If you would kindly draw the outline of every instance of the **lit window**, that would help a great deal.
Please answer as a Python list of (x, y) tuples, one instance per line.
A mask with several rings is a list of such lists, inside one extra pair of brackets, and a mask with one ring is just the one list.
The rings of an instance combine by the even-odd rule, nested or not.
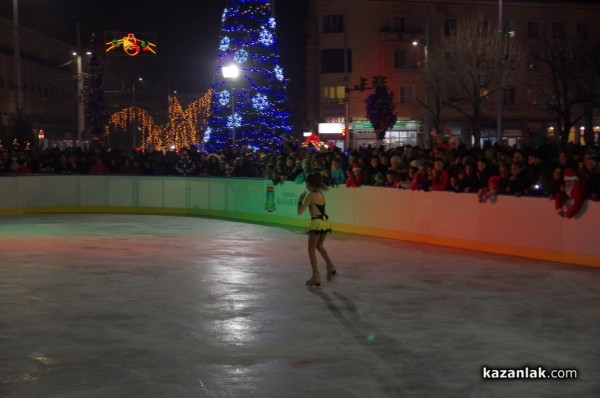
[(324, 86), (323, 89), (323, 98), (324, 102), (342, 102), (345, 97), (345, 86)]

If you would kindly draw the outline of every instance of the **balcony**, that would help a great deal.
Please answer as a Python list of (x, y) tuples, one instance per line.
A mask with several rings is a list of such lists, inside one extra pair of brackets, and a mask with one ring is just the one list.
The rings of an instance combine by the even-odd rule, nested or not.
[(399, 43), (407, 44), (411, 44), (415, 41), (421, 42), (425, 42), (425, 35), (420, 32), (395, 31), (387, 27), (383, 27), (378, 33), (378, 42), (401, 44)]

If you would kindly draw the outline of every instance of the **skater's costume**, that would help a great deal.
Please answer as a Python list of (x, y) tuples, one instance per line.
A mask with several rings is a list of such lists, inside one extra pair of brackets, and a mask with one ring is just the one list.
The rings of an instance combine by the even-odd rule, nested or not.
[(324, 234), (332, 232), (332, 226), (326, 213), (325, 212), (325, 205), (315, 205), (318, 210), (320, 214), (312, 217), (310, 223), (308, 227), (307, 233)]

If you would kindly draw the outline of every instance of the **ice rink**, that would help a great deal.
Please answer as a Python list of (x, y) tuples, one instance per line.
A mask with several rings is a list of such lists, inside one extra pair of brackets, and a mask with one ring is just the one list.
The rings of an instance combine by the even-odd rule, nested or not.
[[(304, 283), (310, 276), (304, 229), (203, 218), (167, 216), (70, 214), (66, 215), (0, 215), (0, 397), (36, 398), (295, 397), (323, 398), (435, 397), (600, 397), (600, 268), (588, 268), (333, 232), (325, 243), (340, 276), (332, 282), (326, 282), (323, 261), (321, 288), (306, 288)], [(577, 371), (577, 379), (483, 379), (485, 369), (533, 369)]]

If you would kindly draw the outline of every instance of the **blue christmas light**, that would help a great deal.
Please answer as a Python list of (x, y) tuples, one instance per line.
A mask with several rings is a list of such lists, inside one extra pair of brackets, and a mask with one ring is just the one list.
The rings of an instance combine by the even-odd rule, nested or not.
[(271, 46), (274, 42), (273, 34), (264, 29), (260, 32), (259, 42), (265, 46)]
[(234, 57), (234, 60), (238, 63), (245, 63), (248, 59), (248, 53), (246, 50), (242, 49), (241, 49), (237, 51)]
[(225, 90), (217, 94), (219, 103), (220, 105), (225, 106), (229, 104), (230, 100), (230, 95), (229, 91)]
[(221, 41), (219, 46), (219, 50), (221, 51), (225, 51), (229, 48), (230, 44), (230, 41), (229, 37), (225, 36), (221, 39)]
[(242, 123), (242, 117), (237, 113), (235, 113), (227, 118), (227, 127), (230, 128), (234, 127), (237, 128), (241, 127)]
[(259, 93), (257, 93), (252, 99), (252, 104), (254, 108), (260, 111), (262, 111), (269, 106), (269, 102), (267, 96)]
[[(283, 68), (279, 64), (279, 54), (278, 43), (275, 32), (276, 22), (271, 13), (271, 0), (227, 0), (228, 5), (222, 16), (221, 33), (211, 108), (205, 140), (207, 150), (215, 151), (232, 144), (233, 130), (235, 126), (236, 145), (247, 145), (258, 148), (268, 148), (281, 142), (281, 137), (291, 131), (285, 91), (286, 81)], [(237, 79), (226, 79), (221, 75), (222, 67), (236, 61), (242, 73)], [(235, 87), (235, 112), (232, 116), (231, 101), (231, 91)]]
[(284, 80), (283, 68), (281, 66), (277, 65), (276, 65), (274, 69), (274, 73), (277, 80), (282, 81)]

